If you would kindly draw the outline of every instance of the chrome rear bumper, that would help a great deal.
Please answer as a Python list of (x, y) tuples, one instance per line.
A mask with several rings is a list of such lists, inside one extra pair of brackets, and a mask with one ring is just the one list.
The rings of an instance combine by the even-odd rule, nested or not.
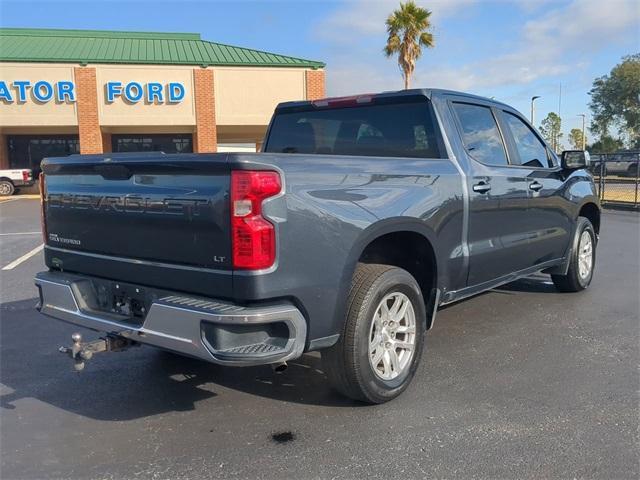
[(89, 307), (95, 303), (96, 290), (93, 286), (91, 277), (52, 271), (37, 273), (35, 283), (40, 293), (40, 312), (48, 316), (93, 330), (122, 336), (143, 344), (151, 345), (218, 364), (242, 366), (277, 363), (297, 358), (303, 353), (306, 339), (306, 322), (300, 311), (291, 303), (281, 302), (251, 307), (246, 307), (208, 298), (186, 296), (176, 293), (162, 292), (154, 299), (140, 324), (133, 324), (128, 317)]

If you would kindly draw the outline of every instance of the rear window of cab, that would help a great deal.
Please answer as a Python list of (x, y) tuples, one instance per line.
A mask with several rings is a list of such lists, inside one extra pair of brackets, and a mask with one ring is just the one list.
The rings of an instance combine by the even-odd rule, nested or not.
[(404, 103), (367, 104), (337, 108), (312, 108), (307, 110), (287, 112), (277, 112), (272, 123), (264, 151), (274, 153), (290, 153), (336, 155), (398, 157), (423, 158), (442, 158), (440, 132), (436, 127), (430, 103), (426, 100)]

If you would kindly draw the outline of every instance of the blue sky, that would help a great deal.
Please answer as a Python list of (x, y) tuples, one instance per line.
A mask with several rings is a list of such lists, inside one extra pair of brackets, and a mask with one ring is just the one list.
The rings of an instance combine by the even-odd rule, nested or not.
[[(413, 85), (458, 89), (496, 98), (512, 105), (528, 115), (531, 95), (538, 95), (536, 125), (550, 111), (558, 111), (559, 88), (562, 83), (561, 115), (565, 132), (581, 124), (578, 113), (588, 113), (589, 90), (595, 77), (608, 73), (623, 56), (640, 51), (640, 3), (636, 0), (511, 0), (493, 1), (471, 0), (417, 0), (418, 4), (432, 10), (436, 47), (425, 52), (417, 67)], [(306, 1), (132, 1), (126, 2), (93, 0), (73, 1), (0, 0), (0, 25), (7, 27), (77, 28), (181, 32), (200, 32), (204, 39), (327, 62), (328, 95), (340, 95), (402, 88), (402, 80), (395, 61), (381, 55), (385, 40), (384, 19), (398, 5), (398, 0)]]

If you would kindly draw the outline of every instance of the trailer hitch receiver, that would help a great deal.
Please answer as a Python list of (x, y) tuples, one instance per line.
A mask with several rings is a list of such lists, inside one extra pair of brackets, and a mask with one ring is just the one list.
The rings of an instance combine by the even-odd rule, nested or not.
[(85, 362), (93, 358), (93, 355), (101, 352), (122, 351), (132, 346), (140, 344), (121, 336), (115, 335), (108, 335), (91, 342), (83, 342), (81, 333), (75, 333), (71, 335), (73, 343), (71, 347), (59, 346), (59, 352), (67, 355), (74, 360), (74, 367), (76, 371), (82, 371), (85, 366)]

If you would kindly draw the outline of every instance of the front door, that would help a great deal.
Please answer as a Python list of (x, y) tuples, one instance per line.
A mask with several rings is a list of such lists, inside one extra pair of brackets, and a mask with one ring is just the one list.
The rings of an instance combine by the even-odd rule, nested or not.
[(490, 105), (478, 100), (471, 103), (466, 99), (458, 101), (451, 101), (451, 105), (456, 118), (470, 166), (467, 178), (470, 200), (468, 232), (469, 256), (469, 271), (467, 284), (471, 286), (483, 284), (528, 267), (526, 258), (528, 245), (527, 233), (529, 229), (527, 216), (528, 188), (526, 174), (522, 171), (512, 167), (507, 149), (493, 109)]
[(554, 156), (550, 153), (542, 140), (530, 126), (514, 111), (500, 110), (499, 119), (515, 160), (519, 165), (518, 169), (526, 176), (529, 193), (529, 206), (527, 214), (530, 247), (527, 253), (528, 261), (532, 266), (563, 257), (570, 242), (573, 224), (572, 215), (573, 205), (566, 196), (565, 176)]

